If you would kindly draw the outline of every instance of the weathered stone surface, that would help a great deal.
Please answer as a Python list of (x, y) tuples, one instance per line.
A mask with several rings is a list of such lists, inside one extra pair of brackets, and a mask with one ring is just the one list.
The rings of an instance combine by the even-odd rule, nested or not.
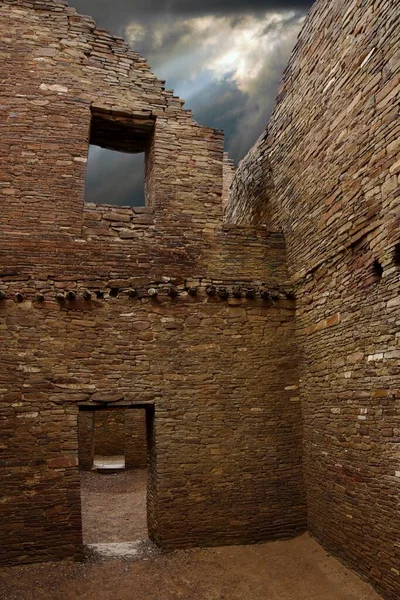
[(85, 470), (92, 470), (94, 459), (94, 411), (79, 411), (78, 420), (78, 428), (79, 452), (78, 456), (80, 469)]
[(147, 468), (148, 458), (146, 432), (146, 413), (144, 409), (129, 409), (125, 411), (125, 465), (126, 469)]
[[(300, 396), (304, 421), (304, 466), (306, 479), (309, 529), (324, 546), (371, 581), (385, 598), (400, 598), (400, 561), (398, 535), (400, 528), (400, 480), (398, 475), (400, 431), (399, 306), (399, 263), (395, 258), (399, 242), (400, 180), (399, 176), (400, 14), (398, 4), (392, 0), (357, 2), (320, 2), (314, 5), (280, 86), (277, 103), (266, 132), (238, 168), (225, 214), (236, 223), (257, 224), (284, 231), (291, 280), (295, 288), (297, 340), (299, 351)], [(381, 274), (374, 272), (375, 260), (384, 268)]]
[(94, 446), (94, 454), (102, 456), (113, 456), (125, 454), (125, 409), (120, 408), (109, 410), (98, 410), (93, 412), (94, 424), (94, 430), (93, 432), (94, 438), (93, 442)]
[[(260, 298), (260, 289), (289, 289), (283, 235), (263, 227), (224, 226), (222, 220), (224, 173), (234, 173), (224, 156), (222, 132), (199, 126), (181, 104), (150, 71), (144, 60), (120, 39), (94, 27), (94, 23), (63, 4), (49, 0), (5, 0), (0, 3), (1, 103), (0, 120), (0, 262), (6, 271), (0, 285), (7, 297), (0, 302), (0, 459), (3, 465), (0, 474), (0, 561), (12, 563), (82, 557), (78, 452), (83, 466), (90, 464), (93, 453), (93, 424), (84, 409), (101, 407), (101, 401), (123, 405), (127, 397), (148, 411), (149, 468), (148, 515), (150, 537), (165, 548), (252, 542), (294, 536), (306, 528), (305, 491), (302, 470), (301, 409), (287, 385), (298, 385), (294, 331), (294, 304), (281, 299), (271, 306)], [(144, 144), (137, 132), (147, 133), (146, 209), (83, 204), (90, 124), (105, 122), (108, 128), (127, 129), (130, 143)], [(143, 448), (143, 432), (127, 422), (137, 409), (129, 409), (125, 424), (131, 434), (124, 444)], [(233, 298), (233, 288), (254, 289), (252, 298)], [(207, 295), (208, 288), (226, 289), (228, 298)], [(75, 43), (73, 56), (65, 53), (65, 43)], [(229, 301), (242, 302), (233, 314)], [(187, 287), (197, 288), (196, 296), (188, 295)], [(32, 302), (39, 292), (44, 298), (42, 303)], [(22, 303), (15, 302), (16, 292), (24, 295)], [(67, 300), (66, 292), (73, 291), (76, 299)], [(52, 506), (63, 507), (55, 518)], [(178, 296), (168, 295), (173, 286)], [(150, 299), (148, 289), (158, 292)]]
[(91, 398), (91, 401), (97, 403), (112, 403), (120, 401), (124, 399), (124, 396), (120, 393), (116, 392), (114, 393), (110, 392), (112, 393), (98, 393), (94, 394)]
[[(77, 406), (91, 395), (110, 393), (147, 407), (149, 486), (149, 529), (151, 537), (164, 548), (251, 542), (292, 536), (305, 529), (307, 516), (309, 529), (324, 545), (370, 580), (386, 598), (399, 599), (399, 475), (398, 460), (400, 397), (399, 342), (399, 118), (399, 11), (393, 0), (315, 3), (282, 81), (271, 123), (236, 171), (223, 152), (222, 133), (200, 126), (128, 46), (67, 7), (49, 0), (4, 0), (0, 8), (1, 41), (0, 242), (0, 288), (5, 296), (0, 305), (0, 409), (1, 445), (0, 561), (14, 563), (82, 556), (77, 432), (79, 428), (81, 467), (90, 462), (94, 449), (93, 421)], [(93, 118), (148, 133), (145, 210), (82, 204), (90, 124)], [(125, 444), (143, 448), (144, 408), (140, 430), (125, 417)], [(61, 39), (77, 45), (72, 61), (67, 60)], [(65, 297), (69, 290), (77, 295), (71, 302)], [(141, 411), (126, 410), (130, 418)], [(178, 296), (168, 295), (172, 285)]]

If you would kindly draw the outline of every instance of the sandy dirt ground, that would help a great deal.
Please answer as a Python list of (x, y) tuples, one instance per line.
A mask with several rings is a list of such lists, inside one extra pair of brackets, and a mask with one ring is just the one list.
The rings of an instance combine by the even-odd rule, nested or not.
[(112, 542), (127, 542), (147, 539), (146, 499), (147, 470), (131, 470), (118, 473), (100, 474), (93, 472), (81, 472), (81, 489), (83, 536), (85, 544)]
[(364, 582), (325, 552), (310, 536), (306, 534), (294, 540), (256, 545), (180, 551), (135, 562), (120, 559), (94, 562), (90, 561), (82, 564), (66, 563), (34, 565), (1, 569), (0, 575), (0, 599), (5, 600), (379, 600), (379, 596)]
[[(0, 600), (379, 600), (379, 596), (355, 574), (327, 554), (309, 535), (305, 535), (293, 540), (255, 545), (179, 551), (167, 554), (152, 551), (150, 541), (139, 542), (150, 547), (150, 552), (141, 553), (137, 558), (104, 559), (93, 556), (84, 563), (51, 563), (5, 568), (0, 571)], [(82, 473), (83, 525), (85, 544), (147, 540), (146, 513), (146, 472), (137, 470), (105, 475), (90, 473)]]

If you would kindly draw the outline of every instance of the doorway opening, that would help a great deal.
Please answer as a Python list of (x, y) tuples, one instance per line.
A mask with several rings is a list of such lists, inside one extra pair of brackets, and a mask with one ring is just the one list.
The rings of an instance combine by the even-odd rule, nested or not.
[(124, 556), (137, 553), (138, 545), (148, 540), (147, 509), (147, 492), (151, 454), (153, 412), (151, 407), (86, 407), (80, 407), (78, 425), (79, 466), (81, 479), (82, 532), (84, 545), (96, 553), (109, 556)]

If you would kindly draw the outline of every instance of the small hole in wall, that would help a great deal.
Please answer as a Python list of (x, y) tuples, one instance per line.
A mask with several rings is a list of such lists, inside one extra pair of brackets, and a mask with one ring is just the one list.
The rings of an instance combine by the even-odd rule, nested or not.
[(397, 243), (394, 250), (393, 260), (394, 258), (394, 263), (395, 265), (400, 267), (400, 243)]
[(373, 278), (375, 282), (379, 282), (382, 278), (383, 272), (384, 270), (381, 264), (378, 259), (375, 259), (373, 263), (372, 270)]

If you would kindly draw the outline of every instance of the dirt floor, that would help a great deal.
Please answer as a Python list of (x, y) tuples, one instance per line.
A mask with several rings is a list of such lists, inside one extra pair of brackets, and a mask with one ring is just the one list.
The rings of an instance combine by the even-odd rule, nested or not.
[(379, 600), (379, 596), (364, 582), (325, 552), (310, 536), (306, 534), (294, 540), (257, 545), (181, 551), (165, 555), (156, 555), (148, 559), (134, 562), (125, 560), (90, 561), (83, 564), (66, 563), (33, 565), (22, 567), (6, 568), (0, 571), (0, 600)]
[[(181, 551), (163, 555), (147, 541), (139, 542), (140, 551), (135, 558), (104, 559), (93, 553), (86, 563), (51, 563), (4, 569), (0, 571), (0, 600), (379, 600), (379, 596), (364, 582), (325, 552), (307, 533), (295, 540), (257, 545)], [(98, 474), (94, 472), (82, 473), (82, 508), (84, 540), (86, 544), (96, 544), (130, 542), (147, 539), (146, 508), (146, 471), (136, 470), (117, 473)]]
[(81, 489), (83, 536), (85, 544), (112, 542), (128, 542), (146, 539), (148, 535), (147, 531), (146, 504), (147, 470), (134, 470), (115, 473), (100, 474), (95, 472), (81, 472)]

